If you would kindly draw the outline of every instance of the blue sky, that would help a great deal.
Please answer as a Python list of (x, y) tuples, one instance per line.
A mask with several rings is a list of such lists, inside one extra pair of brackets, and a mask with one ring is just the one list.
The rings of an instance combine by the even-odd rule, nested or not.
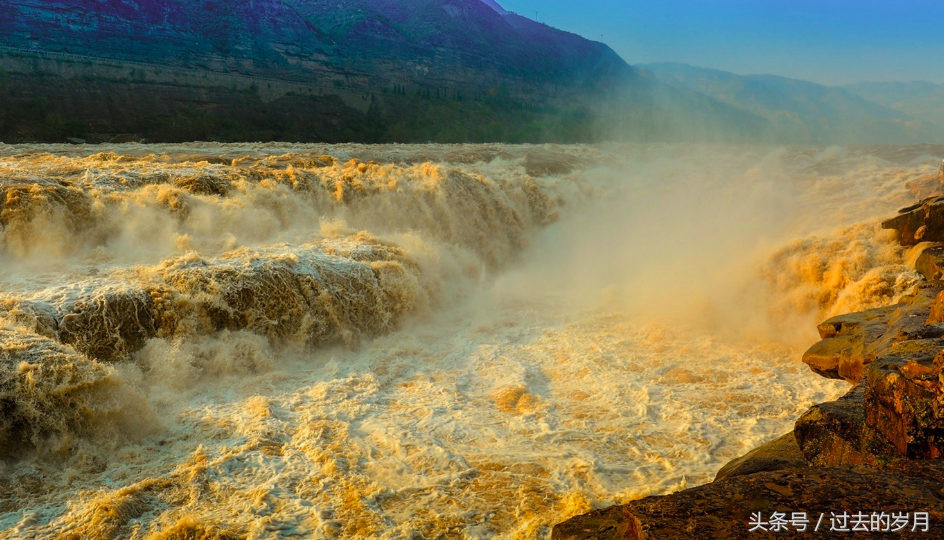
[(944, 83), (944, 0), (660, 0), (497, 0), (504, 8), (555, 27), (605, 42), (631, 64), (665, 61), (674, 61), (740, 73), (770, 73), (828, 84), (840, 84), (863, 81), (920, 80)]

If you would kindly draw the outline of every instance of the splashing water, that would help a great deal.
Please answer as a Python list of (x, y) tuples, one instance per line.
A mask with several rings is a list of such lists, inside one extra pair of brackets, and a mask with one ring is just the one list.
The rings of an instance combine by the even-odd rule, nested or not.
[(113, 145), (91, 154), (80, 147), (0, 146), (0, 538), (70, 539), (295, 538), (545, 538), (553, 524), (597, 506), (704, 483), (726, 461), (786, 431), (809, 405), (841, 394), (845, 384), (816, 377), (799, 362), (799, 353), (815, 339), (815, 322), (834, 313), (892, 303), (916, 282), (905, 253), (875, 226), (880, 218), (941, 187), (935, 172), (944, 147), (794, 148), (679, 145), (528, 146), (484, 145), (189, 145)]

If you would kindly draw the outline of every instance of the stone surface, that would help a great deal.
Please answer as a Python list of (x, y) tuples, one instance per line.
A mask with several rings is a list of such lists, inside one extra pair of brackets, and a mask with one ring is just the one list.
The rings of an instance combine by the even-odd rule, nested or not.
[(892, 459), (937, 457), (944, 446), (944, 439), (939, 436), (944, 427), (940, 385), (935, 378), (940, 376), (940, 369), (934, 362), (944, 348), (944, 338), (931, 338), (897, 341), (886, 348), (883, 355), (869, 364), (861, 381), (846, 395), (835, 401), (815, 405), (797, 420), (795, 428), (796, 437), (804, 456), (812, 463), (820, 465), (873, 464)]
[(836, 401), (814, 405), (798, 419), (795, 425), (795, 434), (797, 442), (805, 458), (811, 463), (818, 465), (840, 465), (873, 464), (879, 462), (878, 458), (870, 449), (863, 405), (865, 387), (860, 384)]
[(929, 314), (926, 323), (929, 324), (933, 324), (944, 323), (944, 294), (938, 294), (929, 308)]
[(554, 527), (551, 539), (564, 540), (590, 539), (597, 540), (621, 540), (641, 538), (646, 538), (640, 520), (634, 516), (629, 508), (625, 506), (615, 506), (609, 508), (593, 511), (562, 523)]
[(827, 378), (855, 380), (861, 377), (863, 366), (866, 362), (864, 347), (864, 338), (866, 334), (858, 332), (853, 334), (838, 336), (820, 341), (815, 344), (803, 354), (802, 359), (814, 372)]
[(880, 434), (896, 448), (899, 454), (910, 459), (936, 459), (944, 455), (944, 390), (942, 386), (942, 368), (944, 364), (944, 346), (938, 343), (935, 347), (926, 349), (923, 354), (916, 353), (908, 356), (907, 362), (899, 358), (881, 358), (869, 369), (865, 386), (864, 405), (867, 425)]
[(899, 243), (904, 246), (913, 246), (923, 242), (939, 242), (944, 241), (944, 197), (931, 197), (909, 207), (901, 209), (896, 217), (883, 221), (881, 226), (885, 229), (892, 229), (896, 231)]
[[(551, 534), (554, 540), (618, 539), (623, 540), (676, 540), (771, 538), (882, 538), (944, 538), (944, 501), (941, 496), (941, 487), (944, 482), (944, 461), (899, 462), (880, 467), (815, 467), (793, 468), (735, 477), (660, 497), (650, 497), (573, 518), (556, 526)], [(880, 512), (929, 512), (929, 532), (911, 531), (912, 523), (903, 531), (885, 534), (868, 532), (829, 533), (830, 518), (844, 512), (850, 514)], [(774, 511), (785, 512), (790, 520), (793, 512), (805, 512), (810, 521), (804, 534), (793, 528), (777, 532), (750, 531), (752, 515), (758, 511), (766, 523)], [(825, 515), (819, 533), (812, 533), (821, 513)]]
[(915, 262), (915, 270), (922, 275), (928, 281), (939, 280), (944, 276), (944, 247), (940, 246), (932, 246), (923, 250)]
[(912, 294), (902, 298), (899, 304), (833, 317), (817, 326), (822, 339), (805, 352), (802, 359), (813, 371), (828, 378), (844, 379), (854, 384), (858, 382), (865, 372), (866, 366), (880, 356), (889, 352), (901, 342), (905, 341), (936, 338), (944, 336), (944, 324), (938, 324), (939, 314), (944, 313), (944, 297), (939, 301), (941, 281), (933, 281), (916, 286)]
[(743, 456), (735, 459), (723, 466), (716, 475), (715, 481), (761, 472), (778, 470), (793, 467), (807, 466), (808, 464), (796, 440), (793, 431), (753, 450)]

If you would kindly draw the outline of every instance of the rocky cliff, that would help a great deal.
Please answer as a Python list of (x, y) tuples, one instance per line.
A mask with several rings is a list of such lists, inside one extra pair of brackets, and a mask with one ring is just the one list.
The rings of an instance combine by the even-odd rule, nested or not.
[[(913, 266), (925, 279), (895, 305), (834, 317), (817, 326), (822, 339), (803, 355), (803, 360), (817, 375), (846, 379), (854, 386), (838, 400), (813, 406), (797, 420), (794, 431), (724, 466), (712, 483), (665, 496), (650, 497), (576, 517), (556, 526), (552, 538), (559, 540), (594, 539), (686, 539), (808, 537), (837, 534), (849, 538), (897, 537), (940, 538), (944, 535), (944, 499), (940, 496), (944, 477), (944, 441), (944, 280), (944, 197), (931, 197), (901, 211), (882, 225), (896, 231), (900, 244), (922, 250)], [(936, 184), (944, 183), (943, 169)]]

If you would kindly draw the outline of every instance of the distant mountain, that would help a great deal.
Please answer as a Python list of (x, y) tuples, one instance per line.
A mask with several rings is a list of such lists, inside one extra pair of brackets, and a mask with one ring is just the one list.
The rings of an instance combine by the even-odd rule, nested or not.
[(903, 110), (897, 110), (879, 102), (873, 102), (845, 88), (829, 87), (809, 82), (770, 75), (738, 75), (721, 71), (671, 63), (662, 63), (637, 66), (653, 73), (659, 80), (669, 85), (690, 89), (742, 110), (761, 116), (771, 122), (773, 139), (786, 141), (830, 143), (883, 143), (944, 142), (944, 124), (939, 126), (922, 117), (913, 117)]
[(197, 139), (392, 142), (572, 142), (619, 138), (639, 141), (898, 142), (927, 139), (934, 130), (904, 113), (866, 101), (850, 92), (777, 77), (743, 77), (683, 66), (651, 65), (652, 73), (635, 69), (604, 44), (544, 25), (503, 9), (495, 0), (16, 0), (0, 7), (0, 141), (123, 140), (180, 141)]
[(508, 12), (493, 0), (19, 0), (0, 9), (0, 140), (60, 140), (66, 136), (100, 140), (110, 138), (257, 140), (268, 139), (383, 142), (540, 141), (586, 141), (616, 137), (640, 140), (759, 140), (769, 121), (685, 88), (670, 88), (651, 76), (640, 74), (607, 46)]
[(631, 75), (632, 69), (608, 47), (504, 11), (495, 1), (463, 0), (19, 0), (0, 9), (0, 44), (42, 50), (228, 71), (267, 77), (306, 79), (318, 74), (357, 88), (378, 90), (393, 83), (486, 92), (502, 82), (519, 94), (545, 98), (559, 97), (571, 89), (582, 89)]
[(902, 112), (914, 117), (935, 122), (939, 126), (944, 127), (944, 85), (918, 81), (912, 82), (866, 82), (842, 86), (846, 89), (868, 100)]
[(500, 14), (504, 15), (508, 13), (505, 9), (501, 7), (498, 3), (493, 0), (480, 0), (484, 3)]

